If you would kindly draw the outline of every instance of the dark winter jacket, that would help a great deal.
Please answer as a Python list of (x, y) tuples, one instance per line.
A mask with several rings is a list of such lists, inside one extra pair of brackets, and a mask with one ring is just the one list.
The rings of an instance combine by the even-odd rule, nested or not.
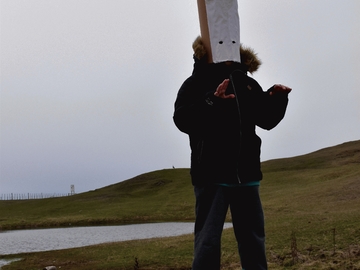
[[(270, 88), (266, 93), (255, 80), (247, 76), (247, 71), (255, 72), (261, 63), (250, 49), (241, 50), (241, 63), (233, 63), (229, 66), (224, 63), (212, 64), (207, 63), (206, 54), (200, 54), (194, 46), (195, 53), (194, 58), (195, 62), (193, 73), (183, 84), (179, 90), (175, 104), (174, 121), (177, 127), (183, 132), (189, 135), (191, 151), (191, 175), (193, 185), (199, 186), (212, 183), (224, 183), (228, 184), (247, 183), (253, 181), (260, 181), (262, 177), (260, 165), (260, 153), (261, 139), (255, 134), (255, 125), (268, 130), (276, 126), (284, 116), (288, 100), (287, 94), (279, 94), (269, 95), (274, 88)], [(220, 83), (227, 78), (231, 79), (226, 93), (235, 93), (236, 99), (222, 99), (213, 95)]]

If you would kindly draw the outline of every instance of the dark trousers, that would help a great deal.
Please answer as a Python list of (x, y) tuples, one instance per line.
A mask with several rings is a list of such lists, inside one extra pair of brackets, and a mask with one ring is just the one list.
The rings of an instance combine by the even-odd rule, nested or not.
[(221, 244), (221, 238), (223, 227), (229, 205), (231, 212), (233, 227), (238, 246), (238, 251), (240, 256), (242, 268), (246, 270), (259, 270), (267, 269), (267, 264), (265, 252), (265, 244), (264, 217), (259, 194), (259, 186), (239, 187), (226, 187), (218, 185), (211, 185), (203, 187), (195, 187), (194, 190), (196, 198), (196, 212), (195, 231), (194, 258), (192, 268), (194, 270), (220, 270)]

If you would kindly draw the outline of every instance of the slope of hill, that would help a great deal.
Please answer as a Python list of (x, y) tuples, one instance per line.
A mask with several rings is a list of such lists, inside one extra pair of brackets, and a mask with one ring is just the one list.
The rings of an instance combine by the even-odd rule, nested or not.
[(193, 218), (193, 206), (192, 189), (189, 183), (189, 169), (168, 169), (147, 173), (119, 183), (95, 190), (67, 197), (33, 200), (7, 201), (0, 201), (0, 230), (13, 229), (43, 227), (79, 226), (94, 225), (119, 224), (165, 221), (188, 220)]
[[(92, 191), (67, 197), (37, 200), (13, 201), (0, 201), (0, 229), (14, 229), (32, 227), (49, 227), (66, 226), (135, 223), (157, 221), (188, 221), (194, 219), (194, 198), (188, 169), (167, 169), (144, 174), (116, 184)], [(282, 224), (293, 221), (294, 227), (300, 229), (314, 223), (321, 225), (323, 219), (329, 220), (346, 219), (346, 224), (359, 224), (360, 215), (360, 141), (354, 141), (323, 149), (303, 156), (267, 161), (262, 164), (264, 176), (261, 186), (263, 201), (267, 222)]]
[(358, 246), (360, 242), (360, 141), (354, 141), (327, 148), (305, 155), (292, 158), (272, 160), (263, 163), (264, 181), (261, 188), (264, 209), (266, 217), (268, 238), (270, 242), (274, 236), (279, 247), (284, 245), (290, 246), (291, 234), (296, 234), (297, 238), (304, 241), (302, 248), (312, 249), (315, 245), (326, 245), (329, 249), (341, 246), (340, 242)]

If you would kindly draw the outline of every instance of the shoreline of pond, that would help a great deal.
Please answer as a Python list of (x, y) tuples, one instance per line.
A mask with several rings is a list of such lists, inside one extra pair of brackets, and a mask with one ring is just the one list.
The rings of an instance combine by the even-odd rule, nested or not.
[[(66, 249), (94, 245), (103, 243), (127, 241), (154, 238), (159, 238), (183, 235), (193, 233), (194, 226), (194, 222), (164, 222), (160, 223), (149, 223), (120, 225), (98, 226), (72, 227), (62, 228), (33, 229), (19, 230), (10, 230), (0, 232), (0, 255), (15, 255), (23, 253), (41, 252), (44, 251)], [(233, 225), (230, 223), (225, 223), (223, 228), (228, 228)]]

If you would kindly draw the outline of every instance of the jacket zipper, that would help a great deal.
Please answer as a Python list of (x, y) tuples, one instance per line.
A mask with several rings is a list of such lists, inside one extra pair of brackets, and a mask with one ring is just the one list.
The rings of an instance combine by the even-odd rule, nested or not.
[[(241, 115), (240, 104), (236, 89), (235, 88), (234, 82), (233, 80), (233, 76), (232, 76), (235, 71), (239, 72), (243, 72), (240, 70), (235, 70), (234, 72), (230, 74), (230, 80), (233, 88), (236, 101), (237, 108), (239, 119), (239, 135), (240, 141), (238, 151), (238, 157), (240, 157), (241, 145), (242, 136), (241, 125), (242, 127)], [(238, 163), (236, 166), (236, 173), (237, 179), (239, 184), (241, 184), (241, 181), (239, 176), (239, 172)]]

